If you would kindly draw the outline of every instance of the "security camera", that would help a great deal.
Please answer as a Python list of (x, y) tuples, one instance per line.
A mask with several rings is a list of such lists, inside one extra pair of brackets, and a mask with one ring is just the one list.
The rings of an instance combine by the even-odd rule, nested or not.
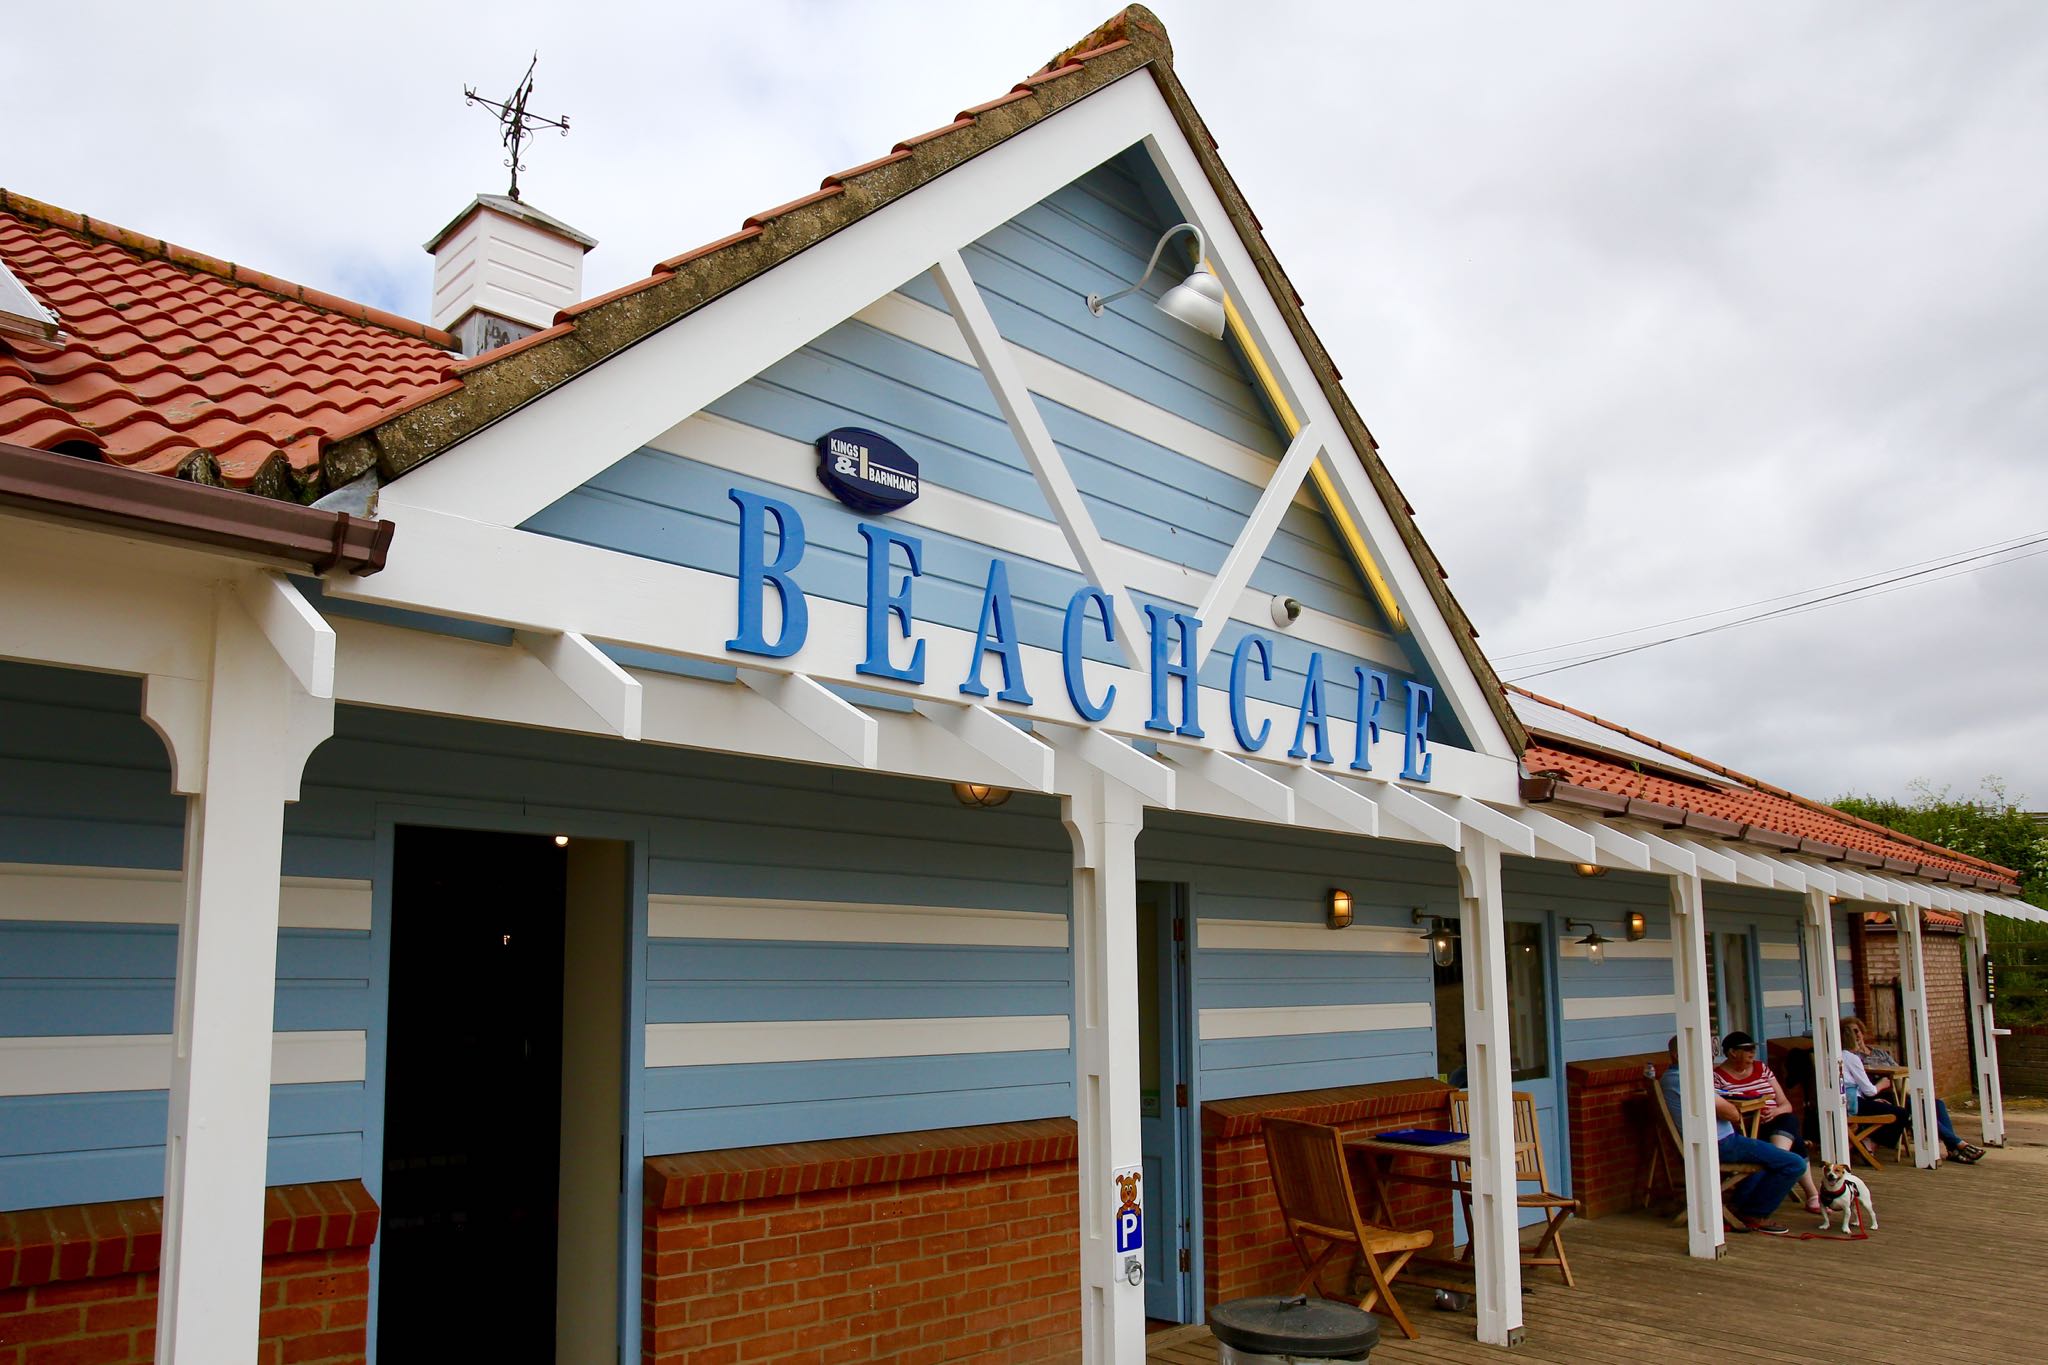
[(1302, 604), (1296, 599), (1282, 595), (1277, 595), (1272, 598), (1270, 606), (1272, 618), (1276, 626), (1282, 629), (1290, 627), (1299, 617), (1302, 611)]

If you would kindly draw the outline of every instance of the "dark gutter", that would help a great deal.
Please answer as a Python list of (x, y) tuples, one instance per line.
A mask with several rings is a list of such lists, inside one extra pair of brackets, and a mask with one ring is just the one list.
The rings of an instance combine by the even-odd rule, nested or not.
[(296, 562), (319, 574), (341, 567), (358, 576), (382, 569), (396, 527), (390, 522), (333, 512), (106, 464), (95, 459), (59, 454), (0, 442), (0, 505), (243, 553)]

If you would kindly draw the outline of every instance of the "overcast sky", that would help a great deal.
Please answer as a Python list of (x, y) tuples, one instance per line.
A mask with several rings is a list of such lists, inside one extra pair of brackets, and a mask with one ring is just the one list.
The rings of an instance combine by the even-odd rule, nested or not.
[[(2048, 6), (2036, 3), (1300, 4), (1161, 0), (1179, 69), (1504, 675), (1534, 670), (1519, 652), (1712, 611), (2048, 530)], [(500, 98), (539, 48), (538, 111), (571, 114), (570, 137), (543, 136), (528, 156), (527, 199), (598, 237), (585, 288), (601, 292), (1000, 92), (1113, 12), (1105, 3), (498, 3), (487, 5), (271, 5), (39, 5), (9, 15), (0, 51), (0, 185), (137, 230), (413, 316), (425, 316), (430, 264), (419, 245), (477, 191), (504, 189), (493, 124), (460, 98), (466, 82)], [(1533, 679), (1529, 686), (1801, 792), (1903, 794), (1915, 778), (1971, 792), (1988, 773), (2048, 809), (2047, 556)]]

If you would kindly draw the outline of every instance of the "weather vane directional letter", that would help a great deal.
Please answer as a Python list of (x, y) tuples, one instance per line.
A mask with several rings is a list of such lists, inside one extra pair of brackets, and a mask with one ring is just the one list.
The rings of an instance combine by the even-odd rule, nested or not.
[(556, 128), (565, 137), (569, 131), (569, 120), (566, 114), (555, 120), (530, 112), (527, 106), (534, 89), (534, 72), (537, 62), (537, 51), (522, 80), (505, 102), (495, 102), (478, 95), (474, 87), (465, 86), (465, 102), (471, 104), (480, 104), (495, 114), (502, 128), (502, 141), (509, 154), (506, 164), (511, 170), (509, 198), (520, 201), (519, 174), (525, 168), (522, 158), (522, 144), (542, 128)]

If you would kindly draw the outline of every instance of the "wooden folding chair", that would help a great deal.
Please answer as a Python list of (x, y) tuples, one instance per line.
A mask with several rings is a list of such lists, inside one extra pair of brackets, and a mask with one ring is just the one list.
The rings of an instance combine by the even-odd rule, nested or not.
[(1319, 1297), (1330, 1297), (1319, 1282), (1322, 1268), (1340, 1248), (1354, 1250), (1353, 1288), (1361, 1268), (1371, 1283), (1357, 1307), (1390, 1317), (1409, 1340), (1419, 1335), (1393, 1294), (1392, 1284), (1415, 1253), (1433, 1245), (1434, 1234), (1426, 1229), (1400, 1230), (1366, 1223), (1357, 1204), (1339, 1129), (1276, 1117), (1263, 1120), (1263, 1134), (1275, 1191), (1288, 1235), (1306, 1271), (1293, 1292), (1299, 1294), (1312, 1288)]
[(1890, 1114), (1852, 1114), (1847, 1117), (1847, 1130), (1851, 1153), (1851, 1164), (1859, 1155), (1871, 1168), (1881, 1167), (1884, 1163), (1873, 1140), (1875, 1135), (1894, 1121)]
[[(1659, 1115), (1665, 1144), (1658, 1149), (1666, 1170), (1682, 1192), (1684, 1188), (1682, 1173), (1684, 1168), (1682, 1139), (1674, 1118), (1665, 1102), (1662, 1087), (1658, 1080), (1645, 1076), (1644, 1086), (1652, 1109)], [(1721, 1211), (1724, 1224), (1731, 1228), (1739, 1228), (1739, 1222), (1725, 1204), (1727, 1196), (1736, 1185), (1762, 1169), (1754, 1163), (1725, 1163), (1721, 1165)], [(1686, 1221), (1689, 1210), (1682, 1209), (1671, 1222), (1678, 1224)]]
[[(1516, 1152), (1517, 1208), (1543, 1210), (1545, 1217), (1544, 1231), (1534, 1246), (1522, 1248), (1522, 1263), (1526, 1266), (1558, 1268), (1566, 1287), (1576, 1287), (1561, 1240), (1564, 1221), (1583, 1212), (1581, 1201), (1550, 1190), (1534, 1096), (1526, 1092), (1512, 1092)], [(1469, 1132), (1469, 1093), (1461, 1090), (1453, 1093), (1450, 1100), (1451, 1127)], [(1469, 1234), (1464, 1260), (1472, 1255), (1470, 1240), (1470, 1193), (1461, 1195)], [(1464, 1163), (1458, 1163), (1460, 1178), (1470, 1179)], [(1519, 1185), (1534, 1181), (1536, 1190), (1521, 1190)]]

